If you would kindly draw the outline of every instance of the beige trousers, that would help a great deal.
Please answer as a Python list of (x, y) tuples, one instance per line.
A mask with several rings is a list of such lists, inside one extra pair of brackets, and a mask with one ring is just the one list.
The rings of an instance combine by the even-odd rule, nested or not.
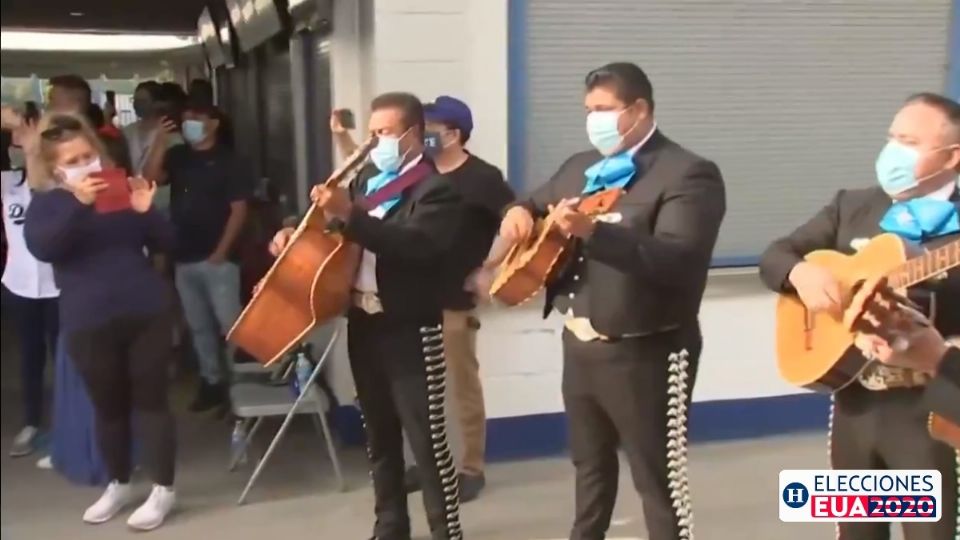
[[(444, 349), (447, 374), (445, 408), (447, 423), (447, 438), (460, 472), (470, 475), (477, 475), (483, 473), (485, 457), (486, 417), (476, 349), (476, 338), (479, 322), (472, 311), (445, 311), (443, 325)], [(414, 464), (414, 457), (404, 436), (405, 460), (408, 466)]]

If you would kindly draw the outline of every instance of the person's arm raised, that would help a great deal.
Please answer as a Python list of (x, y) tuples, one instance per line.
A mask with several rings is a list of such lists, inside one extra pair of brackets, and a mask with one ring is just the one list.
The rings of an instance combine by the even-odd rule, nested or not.
[(171, 120), (164, 118), (156, 129), (153, 140), (144, 163), (143, 172), (143, 176), (155, 182), (160, 185), (166, 184), (169, 180), (166, 160), (170, 137), (170, 134), (177, 131), (177, 127)]

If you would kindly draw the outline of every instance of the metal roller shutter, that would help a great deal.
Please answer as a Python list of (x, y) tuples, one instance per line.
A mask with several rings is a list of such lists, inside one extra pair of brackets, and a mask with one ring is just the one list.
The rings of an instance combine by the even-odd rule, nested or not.
[(264, 154), (264, 173), (281, 193), (282, 210), (288, 215), (297, 213), (296, 203), (297, 195), (295, 160), (294, 123), (292, 113), (291, 64), (288, 39), (275, 39), (260, 47), (257, 52), (262, 54), (263, 68), (260, 74), (263, 104), (261, 140)]
[(218, 69), (218, 87), (220, 91), (221, 106), (229, 115), (233, 130), (233, 140), (235, 151), (248, 162), (255, 176), (259, 178), (262, 173), (261, 145), (260, 136), (261, 131), (259, 115), (260, 103), (260, 93), (257, 82), (257, 66), (251, 54), (242, 60), (236, 67), (227, 69), (222, 68)]
[(624, 1), (529, 0), (526, 9), (525, 63), (527, 67), (525, 146), (526, 163), (520, 166), (525, 187), (532, 188), (546, 180), (571, 153), (587, 148), (582, 101), (582, 82), (586, 72), (607, 62), (625, 60), (639, 63), (653, 80), (659, 126), (671, 138), (719, 164), (728, 185), (728, 211), (715, 254), (719, 262), (746, 261), (756, 257), (770, 240), (789, 231), (822, 206), (838, 187), (864, 186), (873, 183), (873, 162), (884, 141), (890, 118), (907, 95), (922, 90), (943, 91), (945, 85), (951, 0), (739, 0), (666, 0)]

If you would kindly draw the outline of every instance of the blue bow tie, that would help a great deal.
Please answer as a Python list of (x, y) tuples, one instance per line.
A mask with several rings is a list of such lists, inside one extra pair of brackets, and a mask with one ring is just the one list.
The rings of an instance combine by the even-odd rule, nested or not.
[(587, 194), (608, 189), (625, 187), (636, 174), (636, 166), (632, 155), (628, 152), (623, 152), (607, 157), (591, 166), (584, 172), (587, 180), (582, 193)]
[[(375, 176), (370, 178), (367, 182), (365, 195), (369, 197), (374, 193), (386, 186), (400, 176), (395, 172), (388, 172), (384, 171)], [(401, 198), (400, 194), (380, 204), (377, 208), (382, 209), (384, 213), (388, 212), (391, 208), (399, 202)]]
[(926, 198), (918, 198), (907, 201), (895, 203), (882, 218), (880, 226), (884, 231), (894, 233), (906, 239), (918, 242), (954, 233), (960, 232), (960, 215), (955, 202)]

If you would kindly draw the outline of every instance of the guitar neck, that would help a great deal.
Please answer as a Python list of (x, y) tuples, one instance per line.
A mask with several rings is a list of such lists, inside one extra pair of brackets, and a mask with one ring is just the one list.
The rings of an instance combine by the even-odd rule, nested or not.
[(345, 159), (343, 164), (336, 170), (332, 173), (324, 183), (325, 187), (335, 187), (341, 184), (344, 179), (357, 171), (364, 163), (370, 150), (375, 146), (377, 139), (375, 136), (371, 136), (358, 146), (352, 154)]
[(960, 266), (960, 239), (959, 239), (909, 260), (888, 275), (891, 286), (895, 288), (908, 288), (932, 278), (955, 267)]
[[(340, 186), (345, 178), (354, 178), (360, 171), (370, 151), (376, 143), (378, 138), (372, 136), (359, 145), (351, 155), (347, 157), (342, 165), (330, 175), (323, 185), (327, 187), (335, 187)], [(299, 235), (312, 221), (314, 214), (321, 211), (316, 204), (311, 203), (304, 217), (300, 222), (294, 234)]]

